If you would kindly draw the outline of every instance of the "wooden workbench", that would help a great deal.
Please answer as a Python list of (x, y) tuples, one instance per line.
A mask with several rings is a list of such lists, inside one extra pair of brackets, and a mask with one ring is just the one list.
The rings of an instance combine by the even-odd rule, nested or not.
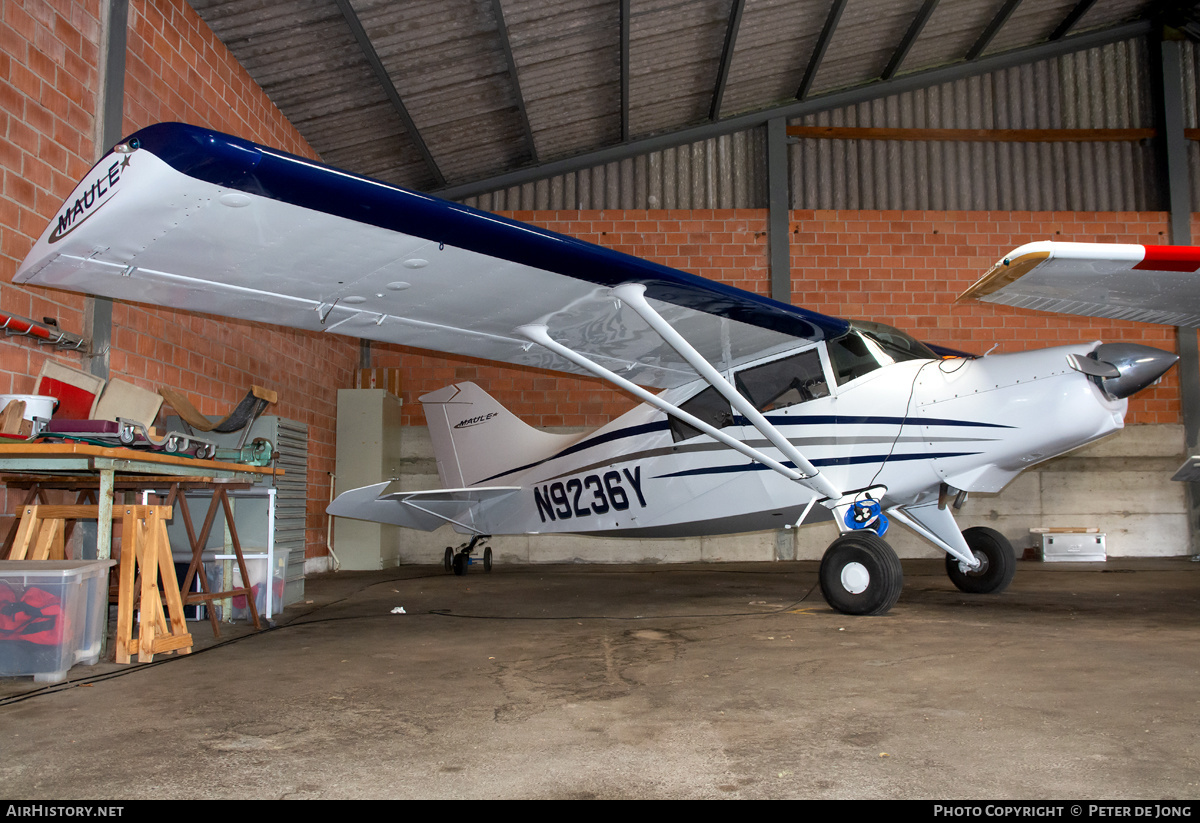
[[(164, 505), (179, 504), (191, 546), (192, 562), (181, 590), (186, 602), (210, 601), (217, 597), (246, 592), (255, 628), (260, 625), (226, 491), (244, 488), (264, 476), (282, 476), (283, 470), (207, 460), (173, 454), (81, 443), (0, 443), (0, 481), (9, 487), (26, 489), (23, 506), (45, 501), (44, 492), (53, 488), (76, 493), (79, 502), (94, 493), (98, 507), (97, 559), (111, 559), (114, 492), (169, 491)], [(195, 573), (202, 572), (201, 555), (217, 511), (223, 507), (246, 591), (210, 593), (203, 579), (204, 594), (186, 592)], [(183, 491), (207, 490), (213, 493), (203, 528), (196, 534)], [(15, 520), (0, 552), (0, 558), (7, 557), (19, 526)], [(220, 635), (212, 608), (208, 610), (214, 633)]]

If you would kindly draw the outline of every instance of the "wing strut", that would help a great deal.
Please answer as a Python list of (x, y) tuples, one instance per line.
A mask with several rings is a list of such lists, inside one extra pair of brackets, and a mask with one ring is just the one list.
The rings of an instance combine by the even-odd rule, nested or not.
[(788, 459), (803, 473), (798, 481), (832, 500), (841, 499), (842, 493), (804, 457), (786, 437), (772, 424), (649, 304), (644, 295), (646, 287), (640, 283), (628, 283), (612, 289), (612, 294), (627, 304), (647, 322), (659, 336), (693, 367), (706, 382), (715, 389)]
[(791, 480), (812, 487), (807, 477), (699, 419), (575, 351), (564, 346), (551, 338), (545, 325), (532, 324), (517, 328), (517, 333), (563, 357), (597, 376), (633, 394), (642, 400), (710, 436), (747, 457), (768, 467)]

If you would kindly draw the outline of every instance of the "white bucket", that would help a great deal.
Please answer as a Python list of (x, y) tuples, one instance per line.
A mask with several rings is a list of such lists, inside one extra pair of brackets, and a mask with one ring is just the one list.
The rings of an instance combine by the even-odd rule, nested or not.
[(47, 420), (51, 419), (53, 410), (58, 401), (54, 396), (31, 395), (0, 395), (0, 410), (6, 407), (8, 403), (14, 400), (25, 400), (24, 420), (32, 420), (35, 416)]

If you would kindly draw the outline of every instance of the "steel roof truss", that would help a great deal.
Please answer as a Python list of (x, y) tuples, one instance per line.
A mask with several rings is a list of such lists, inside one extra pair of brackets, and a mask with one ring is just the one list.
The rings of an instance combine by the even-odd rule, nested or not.
[(335, 0), (352, 34), (359, 45), (364, 57), (406, 129), (438, 187), (445, 185), (446, 180), (403, 102), (388, 73), (373, 46), (349, 0)]
[(710, 121), (718, 120), (724, 92), (727, 83), (737, 37), (746, 0), (734, 0), (731, 8), (718, 75), (709, 114)]
[(938, 4), (939, 0), (926, 0), (919, 11), (881, 76), (882, 80), (889, 80), (896, 74), (917, 38), (932, 15)]

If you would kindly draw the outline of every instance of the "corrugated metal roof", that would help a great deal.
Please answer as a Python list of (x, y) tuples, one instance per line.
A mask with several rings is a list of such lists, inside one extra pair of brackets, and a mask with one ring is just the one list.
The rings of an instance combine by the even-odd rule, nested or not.
[[(763, 194), (725, 185), (719, 166), (698, 173), (696, 163), (722, 162), (723, 152), (742, 145), (750, 162), (760, 162), (759, 138), (695, 133), (696, 125), (732, 123), (749, 112), (767, 112), (802, 97), (812, 99), (831, 92), (973, 61), (1094, 30), (1107, 30), (1178, 7), (1175, 22), (1195, 36), (1195, 5), (1165, 0), (515, 0), (189, 0), (197, 11), (327, 163), (423, 191), (475, 181), (679, 131), (679, 141), (647, 153), (646, 160), (624, 159), (581, 172), (549, 200), (637, 202), (641, 198), (680, 203), (760, 201)], [(1066, 126), (1144, 118), (1141, 87), (1124, 87), (1130, 68), (1067, 59), (1047, 87), (1031, 66), (979, 84), (978, 92), (931, 89), (827, 117), (866, 122), (1017, 123), (1039, 121)], [(1078, 99), (1094, 101), (1094, 108), (1055, 108), (1055, 99), (1076, 86), (1090, 86)], [(873, 166), (914, 151), (873, 148), (854, 162)], [(639, 162), (659, 183), (638, 177)], [(1138, 160), (1121, 160), (1138, 174)]]
[[(1140, 211), (1161, 209), (1156, 150), (1152, 141), (1059, 143), (902, 141), (805, 138), (789, 145), (791, 206), (798, 209), (1063, 210)], [(1145, 39), (1139, 38), (790, 119), (790, 125), (926, 128), (1023, 129), (1086, 128), (1153, 128), (1154, 120)], [(466, 198), (467, 204), (491, 210), (657, 208), (766, 208), (766, 129), (754, 128)], [(1184, 44), (1185, 127), (1197, 128), (1200, 117), (1196, 80), (1200, 73), (1200, 47)], [(1200, 142), (1189, 141), (1192, 202), (1200, 205)]]

